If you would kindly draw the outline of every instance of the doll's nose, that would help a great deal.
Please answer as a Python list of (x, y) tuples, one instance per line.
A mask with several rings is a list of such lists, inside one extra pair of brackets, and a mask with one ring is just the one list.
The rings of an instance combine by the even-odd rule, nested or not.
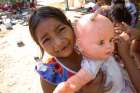
[(113, 50), (114, 48), (114, 44), (110, 43), (106, 45), (107, 49), (109, 49)]

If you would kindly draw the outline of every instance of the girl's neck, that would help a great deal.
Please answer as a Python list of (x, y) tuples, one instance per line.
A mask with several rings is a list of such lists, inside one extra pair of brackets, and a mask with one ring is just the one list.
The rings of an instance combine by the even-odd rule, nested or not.
[(78, 71), (80, 69), (81, 65), (82, 56), (83, 55), (79, 54), (74, 50), (72, 54), (70, 56), (63, 58), (57, 58), (59, 61), (67, 67), (73, 70)]

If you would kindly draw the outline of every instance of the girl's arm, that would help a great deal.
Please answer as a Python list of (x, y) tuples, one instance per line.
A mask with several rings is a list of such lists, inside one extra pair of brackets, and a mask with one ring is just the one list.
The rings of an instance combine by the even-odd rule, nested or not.
[(140, 40), (133, 40), (131, 44), (131, 52), (133, 53), (131, 53), (135, 60), (137, 65), (138, 69), (140, 69)]
[(43, 93), (53, 93), (53, 89), (54, 90), (56, 86), (53, 85), (49, 83), (45, 80), (42, 78), (40, 78), (40, 82), (42, 87)]
[[(105, 86), (106, 76), (101, 70), (100, 70), (95, 79), (91, 81), (91, 82), (87, 84), (83, 87), (82, 88), (80, 92), (81, 93), (103, 93), (110, 90), (112, 87), (112, 85), (109, 85)], [(41, 84), (43, 91), (43, 93), (53, 93), (53, 89), (54, 90), (56, 86), (50, 84), (45, 80), (41, 78), (40, 79)]]
[(140, 71), (137, 67), (135, 60), (131, 57), (130, 52), (130, 44), (129, 40), (127, 40), (122, 37), (120, 39), (119, 37), (118, 46), (118, 52), (124, 62), (125, 67), (133, 84), (137, 92), (138, 93), (140, 93)]

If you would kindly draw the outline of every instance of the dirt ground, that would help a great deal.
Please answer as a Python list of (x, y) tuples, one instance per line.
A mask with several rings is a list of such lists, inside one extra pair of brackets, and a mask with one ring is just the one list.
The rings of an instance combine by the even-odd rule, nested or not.
[[(41, 88), (39, 82), (39, 77), (36, 73), (34, 69), (35, 62), (33, 58), (34, 58), (35, 54), (37, 54), (38, 48), (32, 40), (30, 36), (28, 31), (28, 27), (17, 24), (18, 25), (15, 25), (13, 30), (9, 31), (8, 32), (5, 28), (5, 26), (1, 25), (0, 26), (2, 29), (0, 32), (0, 93), (42, 93), (41, 90)], [(17, 42), (21, 42), (19, 41), (23, 41), (25, 45), (23, 47), (19, 47), (17, 46)]]

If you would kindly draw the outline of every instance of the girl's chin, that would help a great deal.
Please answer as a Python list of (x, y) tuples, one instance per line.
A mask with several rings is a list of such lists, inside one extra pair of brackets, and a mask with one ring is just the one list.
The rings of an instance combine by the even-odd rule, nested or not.
[(73, 54), (69, 51), (66, 52), (61, 54), (63, 55), (59, 56), (63, 58), (71, 56)]

